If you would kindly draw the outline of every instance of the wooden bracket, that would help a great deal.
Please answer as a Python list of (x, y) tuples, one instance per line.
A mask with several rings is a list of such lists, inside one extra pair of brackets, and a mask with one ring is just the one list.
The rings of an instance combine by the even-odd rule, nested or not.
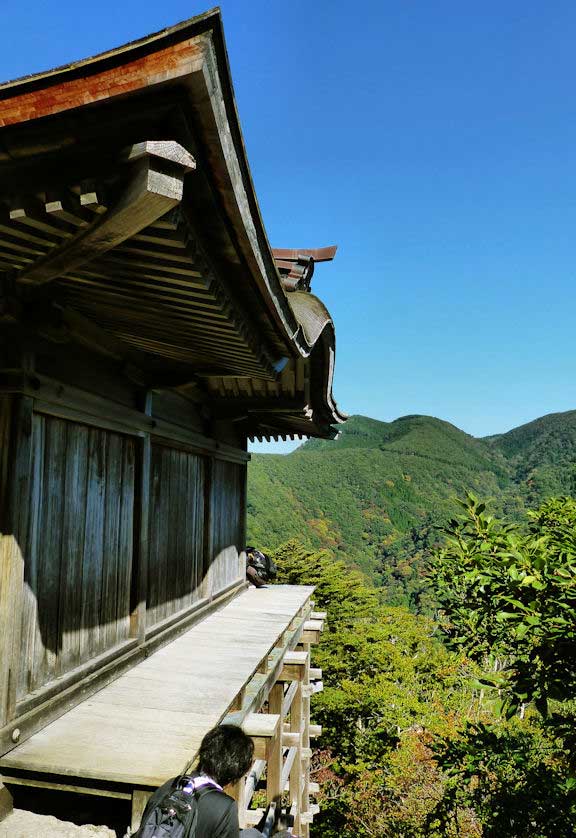
[(314, 644), (318, 643), (320, 639), (320, 635), (323, 630), (323, 621), (319, 620), (307, 620), (304, 624), (304, 630), (301, 639), (301, 643), (306, 644)]
[(191, 155), (177, 143), (149, 141), (131, 147), (126, 153), (126, 159), (132, 161), (133, 171), (127, 186), (115, 204), (104, 214), (95, 214), (93, 223), (79, 228), (79, 232), (20, 272), (15, 276), (19, 282), (37, 285), (45, 284), (92, 260), (97, 256), (110, 250), (159, 219), (182, 200), (184, 175), (195, 167), (195, 162)]
[(306, 666), (310, 657), (307, 652), (287, 652), (284, 657), (284, 665), (278, 677), (278, 681), (301, 681), (305, 679), (306, 671)]
[(246, 717), (242, 726), (245, 733), (253, 738), (255, 747), (254, 754), (255, 759), (268, 759), (271, 745), (273, 741), (278, 735), (280, 723), (280, 715), (276, 714), (254, 713), (250, 713)]

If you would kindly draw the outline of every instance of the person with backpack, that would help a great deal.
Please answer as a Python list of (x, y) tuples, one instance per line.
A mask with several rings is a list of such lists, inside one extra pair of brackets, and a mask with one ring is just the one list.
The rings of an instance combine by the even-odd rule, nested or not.
[[(239, 830), (237, 805), (234, 799), (224, 792), (222, 788), (240, 780), (253, 764), (254, 742), (240, 727), (233, 725), (220, 725), (207, 732), (200, 745), (197, 770), (169, 780), (152, 795), (145, 809), (139, 829), (131, 838), (262, 838), (262, 833), (254, 828)], [(277, 834), (277, 838), (290, 835), (285, 832)]]
[(246, 575), (248, 580), (256, 587), (263, 587), (269, 582), (274, 581), (277, 575), (277, 566), (271, 556), (263, 552), (252, 546), (246, 546)]

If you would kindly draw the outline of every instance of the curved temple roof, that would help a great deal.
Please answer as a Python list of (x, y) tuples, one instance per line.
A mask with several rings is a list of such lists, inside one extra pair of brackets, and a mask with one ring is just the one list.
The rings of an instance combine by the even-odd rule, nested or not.
[(336, 249), (270, 250), (251, 179), (236, 108), (219, 10), (215, 10), (105, 54), (0, 86), (0, 290), (21, 319), (49, 308), (52, 330), (64, 324), (69, 331), (97, 330), (103, 349), (137, 370), (147, 388), (169, 384), (191, 398), (201, 394), (218, 415), (234, 418), (249, 436), (336, 435), (331, 426), (345, 420), (332, 399), (332, 379), (335, 343), (333, 322), (322, 303), (309, 293), (315, 262), (334, 259)]

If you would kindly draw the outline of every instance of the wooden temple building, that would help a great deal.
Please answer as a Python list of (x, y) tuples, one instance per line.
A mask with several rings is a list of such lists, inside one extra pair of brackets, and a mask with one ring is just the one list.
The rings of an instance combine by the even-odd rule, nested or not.
[(254, 822), (260, 814), (249, 807), (257, 777), (264, 775), (269, 799), (286, 792), (295, 813), (297, 834), (307, 836), (314, 809), (310, 779), (310, 695), (320, 687), (321, 672), (310, 667), (310, 645), (317, 640), (324, 615), (313, 612), (312, 588), (285, 586), (246, 589), (245, 538), (247, 440), (305, 435), (332, 438), (341, 417), (333, 400), (334, 328), (325, 306), (309, 290), (315, 262), (332, 259), (336, 248), (273, 251), (269, 245), (252, 183), (235, 104), (220, 15), (217, 10), (97, 57), (0, 86), (0, 812), (7, 789), (26, 786), (126, 799), (136, 825), (149, 792), (193, 758), (204, 732), (224, 719), (241, 724), (255, 738), (257, 763), (236, 790), (242, 823)]

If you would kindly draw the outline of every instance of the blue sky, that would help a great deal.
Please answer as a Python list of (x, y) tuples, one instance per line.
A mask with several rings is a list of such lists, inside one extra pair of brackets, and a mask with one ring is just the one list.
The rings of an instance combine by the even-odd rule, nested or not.
[[(312, 289), (325, 301), (334, 318), (337, 332), (336, 398), (342, 410), (388, 421), (411, 412), (439, 416), (478, 436), (500, 432), (544, 414), (575, 408), (576, 116), (573, 87), (576, 74), (576, 4), (559, 0), (551, 4), (488, 0), (476, 4), (452, 0), (382, 0), (376, 3), (225, 0), (221, 4), (238, 105), (256, 189), (271, 243), (280, 247), (339, 245), (336, 262), (316, 269)], [(69, 0), (22, 0), (1, 9), (0, 75), (4, 80), (94, 54), (204, 11), (207, 5), (187, 0), (102, 0), (92, 4)]]

